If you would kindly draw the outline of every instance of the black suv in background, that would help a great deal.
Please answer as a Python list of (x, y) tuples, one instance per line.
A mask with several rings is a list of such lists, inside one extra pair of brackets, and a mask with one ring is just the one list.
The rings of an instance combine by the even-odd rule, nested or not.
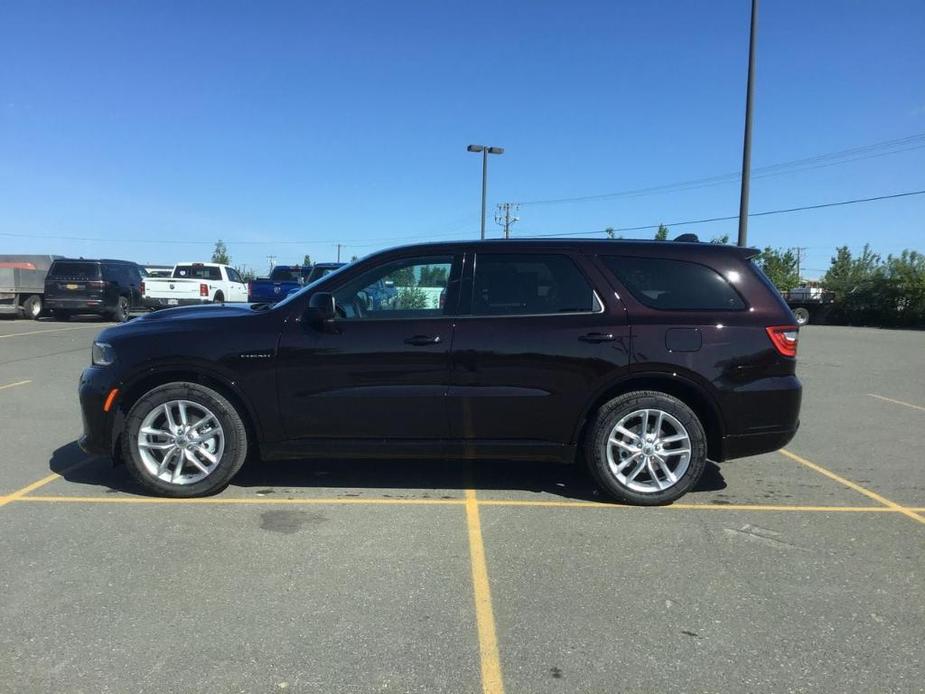
[(96, 260), (76, 259), (60, 259), (53, 262), (45, 279), (45, 307), (53, 312), (55, 319), (67, 321), (74, 314), (96, 314), (118, 322), (127, 321), (130, 312), (143, 309), (144, 305), (142, 292), (145, 270), (135, 262), (107, 259)]
[[(92, 365), (83, 372), (79, 388), (85, 431), (80, 443), (86, 451), (120, 456), (143, 486), (160, 495), (180, 497), (212, 494), (229, 483), (251, 449), (266, 459), (327, 457), (536, 459), (569, 462), (583, 460), (603, 489), (618, 501), (664, 505), (697, 485), (708, 459), (721, 461), (775, 450), (788, 442), (797, 430), (802, 387), (795, 375), (798, 330), (793, 315), (776, 290), (751, 261), (755, 250), (693, 242), (507, 240), (416, 245), (377, 253), (334, 272), (273, 306), (212, 305), (165, 310), (102, 332), (92, 346)], [(370, 302), (370, 289), (384, 283), (395, 292), (389, 302)]]

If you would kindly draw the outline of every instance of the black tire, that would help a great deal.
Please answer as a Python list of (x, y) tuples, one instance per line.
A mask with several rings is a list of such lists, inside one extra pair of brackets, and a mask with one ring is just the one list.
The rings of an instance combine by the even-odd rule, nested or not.
[[(681, 497), (698, 483), (705, 469), (707, 448), (704, 428), (696, 415), (685, 403), (670, 395), (656, 391), (634, 391), (620, 396), (608, 402), (599, 409), (589, 427), (584, 442), (584, 457), (592, 476), (606, 493), (618, 502), (648, 506), (669, 504)], [(610, 466), (607, 455), (609, 438), (614, 428), (620, 420), (634, 412), (643, 409), (661, 410), (677, 420), (685, 429), (690, 441), (690, 458), (687, 468), (674, 484), (663, 490), (647, 492), (632, 489), (619, 479)]]
[(804, 307), (799, 307), (793, 311), (794, 315), (799, 326), (808, 325), (810, 322), (811, 315), (808, 309)]
[(42, 295), (32, 295), (27, 298), (23, 305), (24, 317), (37, 320), (41, 317), (43, 310)]
[(225, 299), (224, 298), (223, 292), (219, 291), (220, 292), (217, 292), (214, 298), (213, 303), (224, 303)]
[[(244, 463), (248, 453), (248, 442), (246, 428), (235, 406), (219, 393), (203, 385), (187, 382), (174, 382), (154, 388), (139, 399), (132, 407), (126, 419), (121, 441), (123, 458), (132, 476), (147, 490), (157, 495), (176, 498), (200, 497), (215, 494), (225, 488)], [(224, 449), (214, 470), (202, 480), (188, 484), (178, 484), (160, 479), (146, 467), (137, 445), (139, 431), (145, 417), (155, 409), (173, 400), (183, 400), (202, 405), (214, 414), (220, 423), (225, 436)]]
[(110, 316), (113, 321), (119, 323), (123, 323), (127, 321), (129, 317), (128, 313), (129, 309), (128, 298), (120, 296), (115, 307)]
[(71, 313), (65, 310), (59, 309), (54, 309), (54, 317), (56, 321), (66, 322), (69, 321), (72, 315)]

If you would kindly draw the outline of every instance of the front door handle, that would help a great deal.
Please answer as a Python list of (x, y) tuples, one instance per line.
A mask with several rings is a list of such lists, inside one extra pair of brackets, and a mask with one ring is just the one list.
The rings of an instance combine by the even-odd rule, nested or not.
[(415, 335), (407, 338), (403, 341), (407, 344), (415, 346), (426, 346), (440, 343), (441, 339), (439, 336)]
[(615, 340), (613, 333), (606, 333), (592, 332), (579, 337), (579, 340), (586, 342), (593, 343), (611, 342)]

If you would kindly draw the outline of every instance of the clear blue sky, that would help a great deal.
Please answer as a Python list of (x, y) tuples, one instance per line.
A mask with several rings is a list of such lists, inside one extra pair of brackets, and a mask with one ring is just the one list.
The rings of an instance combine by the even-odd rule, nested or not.
[[(317, 260), (333, 260), (338, 239), (347, 258), (403, 241), (475, 236), (478, 232), (480, 158), (464, 150), (469, 142), (504, 146), (507, 153), (491, 159), (489, 203), (559, 198), (635, 189), (736, 171), (740, 164), (749, 0), (650, 2), (290, 2), (7, 2), (0, 7), (0, 230), (0, 251), (119, 257), (155, 264), (209, 256), (215, 238), (226, 238), (234, 262), (265, 270), (267, 254), (292, 263), (308, 252)], [(925, 132), (925, 4), (920, 0), (764, 0), (761, 7), (753, 165), (757, 167)], [(751, 220), (750, 241), (755, 245), (808, 246), (807, 275), (819, 274), (836, 244), (871, 245), (885, 253), (912, 246), (925, 251), (925, 196)], [(581, 231), (736, 214), (739, 185), (731, 182), (695, 190), (581, 203), (524, 206), (515, 235)], [(752, 211), (925, 189), (925, 148), (753, 181)], [(672, 229), (708, 237), (737, 230), (732, 221)], [(105, 242), (54, 237), (108, 238)]]

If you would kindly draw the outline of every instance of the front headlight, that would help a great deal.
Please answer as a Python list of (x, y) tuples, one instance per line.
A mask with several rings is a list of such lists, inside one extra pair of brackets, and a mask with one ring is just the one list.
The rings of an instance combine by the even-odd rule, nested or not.
[(114, 351), (110, 344), (101, 342), (94, 342), (91, 351), (91, 360), (93, 365), (107, 366), (112, 364), (115, 358)]

